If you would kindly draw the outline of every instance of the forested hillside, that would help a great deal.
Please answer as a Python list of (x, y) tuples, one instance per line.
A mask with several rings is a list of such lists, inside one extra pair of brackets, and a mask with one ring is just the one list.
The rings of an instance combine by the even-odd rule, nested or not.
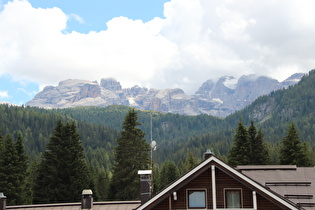
[[(213, 132), (204, 133), (197, 137), (189, 140), (188, 143), (179, 145), (179, 150), (192, 150), (200, 153), (203, 151), (199, 148), (206, 147), (212, 148), (217, 155), (226, 155), (231, 145), (235, 132), (236, 126), (240, 120), (247, 126), (249, 126), (251, 121), (255, 122), (257, 128), (261, 129), (264, 135), (264, 139), (268, 142), (271, 152), (275, 156), (271, 158), (275, 161), (272, 163), (279, 163), (277, 159), (277, 146), (282, 139), (286, 134), (286, 130), (291, 122), (292, 123), (296, 124), (301, 140), (308, 143), (314, 152), (315, 146), (315, 70), (311, 70), (309, 74), (303, 77), (299, 83), (286, 89), (279, 90), (265, 96), (260, 97), (251, 104), (242, 110), (235, 113), (225, 118), (220, 126)], [(183, 146), (187, 144), (187, 148)]]
[[(20, 130), (26, 140), (25, 143), (26, 151), (30, 154), (33, 160), (43, 150), (52, 132), (53, 127), (58, 119), (71, 120), (75, 120), (77, 123), (78, 130), (88, 157), (92, 159), (97, 158), (94, 163), (101, 161), (101, 157), (106, 153), (106, 162), (112, 159), (112, 150), (123, 120), (130, 107), (122, 106), (110, 106), (105, 108), (93, 107), (85, 107), (69, 109), (54, 109), (50, 110), (28, 107), (20, 107), (0, 105), (0, 114), (1, 126), (3, 135), (10, 134), (16, 135)], [(146, 134), (146, 138), (149, 142), (151, 138), (151, 113), (152, 115), (152, 138), (158, 143), (158, 149), (155, 155), (157, 163), (167, 158), (169, 152), (173, 153), (178, 144), (182, 142), (186, 142), (186, 139), (198, 136), (203, 133), (214, 131), (222, 125), (222, 119), (206, 115), (190, 116), (186, 116), (175, 114), (165, 114), (157, 112), (138, 111), (139, 121), (142, 125), (140, 127)]]
[[(187, 140), (208, 132), (214, 132), (223, 126), (224, 121), (219, 118), (207, 115), (190, 116), (175, 114), (167, 114), (159, 112), (138, 111), (139, 121), (141, 123), (140, 127), (146, 134), (146, 138), (149, 142), (151, 138), (151, 114), (152, 116), (152, 139), (156, 141), (158, 145), (158, 149), (154, 154), (154, 160), (159, 163), (161, 163), (166, 159), (170, 159), (176, 161), (180, 159), (186, 158), (187, 153), (182, 153), (178, 150), (178, 146), (182, 144), (186, 144)], [(75, 119), (79, 119), (89, 123), (100, 125), (105, 125), (117, 130), (121, 130), (121, 124), (130, 107), (122, 106), (114, 106), (104, 107), (106, 108), (94, 107), (86, 107), (56, 110), (60, 114), (69, 115)], [(203, 150), (205, 148), (199, 148)], [(170, 154), (173, 157), (169, 157)]]
[(308, 75), (304, 76), (298, 84), (285, 89), (273, 92), (267, 96), (263, 96), (254, 101), (253, 103), (241, 111), (229, 116), (225, 120), (225, 124), (233, 124), (241, 118), (245, 124), (249, 124), (250, 120), (254, 120), (263, 130), (267, 141), (274, 142), (279, 141), (279, 137), (282, 137), (289, 123), (293, 122), (296, 124), (302, 139), (314, 145), (315, 143), (314, 139), (315, 135), (315, 70), (311, 70)]
[[(9, 186), (6, 180), (0, 188), (11, 197), (9, 205), (31, 203), (32, 201), (37, 203), (46, 202), (55, 202), (59, 201), (50, 196), (49, 200), (45, 200), (45, 196), (35, 194), (31, 198), (32, 192), (25, 191), (26, 188), (32, 191), (32, 186), (37, 187), (37, 173), (47, 174), (42, 166), (39, 168), (38, 164), (45, 158), (52, 147), (51, 145), (47, 148), (48, 143), (57, 132), (56, 124), (61, 121), (67, 123), (74, 122), (82, 144), (90, 175), (89, 185), (93, 189), (94, 195), (96, 200), (104, 200), (108, 199), (108, 188), (113, 172), (113, 165), (115, 158), (114, 152), (117, 145), (118, 134), (120, 130), (124, 118), (130, 109), (129, 107), (115, 106), (104, 108), (97, 108), (89, 107), (70, 109), (57, 109), (49, 110), (27, 107), (21, 107), (5, 105), (0, 105), (0, 178), (9, 179), (9, 175), (18, 178), (15, 174), (11, 174), (17, 169), (7, 170), (7, 166), (17, 165), (14, 160), (12, 163), (10, 161), (2, 162), (1, 157), (12, 153), (13, 157), (12, 160), (19, 158), (16, 152), (10, 152), (9, 148), (11, 148), (17, 138), (22, 139), (26, 153), (28, 165), (28, 170), (22, 172), (28, 174), (23, 180), (23, 193), (16, 194), (16, 190), (2, 189), (3, 186)], [(208, 132), (215, 129), (222, 123), (222, 119), (205, 115), (193, 117), (170, 114), (143, 112), (138, 110), (140, 127), (144, 132), (146, 141), (150, 144), (151, 118), (152, 116), (152, 131), (154, 139), (158, 142), (158, 150), (154, 151), (153, 158), (154, 164), (158, 175), (155, 175), (155, 190), (160, 189), (168, 183), (159, 184), (159, 171), (161, 166), (161, 175), (166, 180), (171, 181), (179, 175), (179, 167), (182, 173), (192, 167), (198, 162), (190, 152), (189, 165), (185, 162), (189, 154), (184, 154), (178, 155), (180, 151), (175, 151), (176, 145), (202, 133)], [(173, 171), (177, 171), (176, 175), (169, 176), (165, 171)], [(57, 130), (61, 136), (66, 134), (68, 131)], [(65, 156), (53, 158), (60, 162)], [(72, 195), (68, 195), (69, 201), (74, 201)], [(166, 160), (171, 159), (168, 164), (161, 164)], [(25, 196), (13, 199), (15, 195)], [(176, 167), (172, 169), (165, 169), (170, 167)], [(175, 154), (170, 157), (169, 154)]]
[[(157, 142), (157, 148), (152, 155), (155, 168), (154, 176), (169, 181), (188, 170), (201, 160), (203, 154), (209, 147), (220, 159), (227, 160), (227, 155), (234, 141), (237, 126), (243, 123), (245, 127), (254, 124), (262, 135), (262, 140), (267, 142), (266, 148), (270, 156), (271, 164), (279, 164), (280, 141), (287, 135), (287, 129), (289, 125), (296, 125), (298, 136), (303, 143), (301, 147), (306, 149), (310, 144), (312, 152), (307, 153), (314, 157), (315, 138), (315, 70), (313, 70), (296, 85), (285, 89), (276, 91), (266, 96), (260, 97), (244, 109), (223, 119), (207, 115), (189, 116), (137, 110), (138, 120), (140, 124), (139, 128), (144, 131), (145, 139), (150, 144), (152, 130), (152, 139)], [(32, 183), (35, 175), (33, 168), (36, 168), (54, 131), (57, 122), (74, 122), (82, 144), (88, 168), (92, 173), (94, 186), (100, 186), (104, 188), (98, 190), (96, 199), (103, 200), (107, 198), (105, 192), (112, 174), (115, 157), (114, 153), (125, 116), (130, 111), (130, 107), (123, 106), (93, 107), (82, 107), (67, 109), (43, 109), (31, 107), (0, 105), (0, 140), (11, 146), (11, 139), (23, 139), (24, 146), (29, 164), (28, 183)], [(160, 189), (167, 184), (157, 178), (155, 189)], [(176, 174), (165, 175), (166, 171), (172, 171)], [(0, 150), (4, 149), (2, 145), (0, 141)], [(3, 151), (8, 151), (7, 147)]]
[[(234, 132), (238, 122), (242, 119), (243, 123), (248, 126), (251, 120), (255, 122), (257, 126), (262, 129), (267, 142), (278, 142), (284, 136), (286, 128), (290, 122), (294, 122), (297, 126), (302, 140), (310, 142), (313, 146), (313, 138), (315, 135), (315, 71), (313, 70), (296, 85), (287, 89), (280, 90), (259, 98), (246, 108), (223, 119), (206, 115), (190, 116), (186, 116), (175, 114), (167, 114), (156, 112), (142, 111), (138, 110), (139, 121), (142, 125), (140, 127), (146, 134), (146, 138), (149, 142), (151, 135), (150, 118), (152, 113), (152, 138), (158, 143), (158, 149), (154, 154), (155, 161), (160, 163), (167, 159), (178, 161), (186, 157), (189, 152), (193, 152), (195, 156), (200, 157), (206, 148), (212, 148), (219, 156), (226, 154), (233, 138)], [(37, 156), (38, 153), (43, 151), (45, 145), (55, 123), (59, 118), (73, 120), (77, 121), (78, 131), (80, 134), (88, 157), (99, 159), (93, 161), (96, 165), (101, 160), (97, 154), (101, 156), (106, 153), (106, 161), (109, 161), (113, 155), (111, 151), (115, 143), (115, 139), (121, 128), (121, 124), (130, 107), (123, 106), (110, 106), (102, 108), (98, 107), (82, 107), (67, 109), (54, 109), (50, 110), (27, 107), (19, 107), (0, 105), (0, 126), (3, 134), (10, 133), (16, 136), (20, 130), (26, 140), (25, 144), (26, 149), (32, 158)]]
[(93, 165), (100, 167), (101, 166), (109, 170), (112, 163), (112, 158), (113, 154), (112, 149), (115, 144), (115, 140), (118, 134), (117, 130), (98, 124), (99, 125), (84, 122), (79, 119), (77, 120), (57, 110), (48, 110), (36, 108), (0, 105), (0, 128), (4, 137), (9, 134), (16, 138), (19, 132), (21, 132), (23, 137), (26, 151), (29, 156), (31, 161), (38, 159), (40, 155), (44, 150), (53, 131), (54, 126), (59, 119), (66, 121), (75, 121), (85, 149), (88, 160)]

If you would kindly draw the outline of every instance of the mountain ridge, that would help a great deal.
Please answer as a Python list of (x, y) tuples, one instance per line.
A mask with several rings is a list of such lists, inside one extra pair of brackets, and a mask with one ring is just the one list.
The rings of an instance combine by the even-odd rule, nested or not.
[(166, 113), (172, 113), (190, 115), (206, 114), (221, 117), (225, 117), (243, 108), (248, 105), (260, 96), (268, 94), (273, 91), (296, 84), (304, 74), (298, 73), (281, 82), (266, 76), (248, 75), (244, 75), (237, 80), (232, 76), (223, 76), (217, 81), (208, 80), (196, 91), (195, 95), (188, 95), (181, 89), (158, 89), (135, 86), (128, 88), (123, 88), (118, 81), (112, 78), (102, 79), (100, 83), (94, 81), (70, 79), (59, 82), (58, 86), (47, 86), (32, 99), (25, 104), (28, 106), (32, 106), (44, 108), (69, 108), (81, 106), (96, 106), (105, 107), (109, 105), (121, 105), (130, 106), (142, 110), (149, 110), (160, 111)]

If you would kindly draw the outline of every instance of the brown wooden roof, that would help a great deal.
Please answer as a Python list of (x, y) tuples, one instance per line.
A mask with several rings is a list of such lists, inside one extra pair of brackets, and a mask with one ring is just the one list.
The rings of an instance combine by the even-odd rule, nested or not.
[[(7, 209), (14, 210), (64, 210), (77, 210), (81, 208), (81, 203), (62, 203), (58, 204), (49, 204), (33, 205), (13, 206), (7, 206), (6, 210)], [(93, 210), (131, 210), (135, 209), (140, 205), (140, 201), (119, 201), (115, 202), (94, 202), (93, 205)]]
[(285, 167), (283, 166), (238, 166), (237, 169), (241, 170), (242, 173), (253, 179), (263, 185), (278, 193), (296, 203), (305, 209), (310, 209), (315, 210), (315, 167), (297, 167), (294, 165)]

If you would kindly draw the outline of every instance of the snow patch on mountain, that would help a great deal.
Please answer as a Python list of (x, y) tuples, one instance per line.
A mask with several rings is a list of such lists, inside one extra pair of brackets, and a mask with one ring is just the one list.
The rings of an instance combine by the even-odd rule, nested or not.
[(231, 89), (235, 89), (237, 85), (238, 81), (237, 79), (231, 76), (226, 76), (225, 81), (223, 83), (225, 86)]
[(217, 102), (221, 104), (225, 103), (220, 99), (218, 98), (213, 98), (213, 101)]

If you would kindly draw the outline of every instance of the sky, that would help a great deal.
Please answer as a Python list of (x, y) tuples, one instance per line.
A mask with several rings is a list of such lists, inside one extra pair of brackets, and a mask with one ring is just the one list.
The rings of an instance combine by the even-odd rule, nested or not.
[(101, 78), (113, 78), (120, 82), (124, 89), (136, 85), (143, 87), (164, 89), (169, 88), (180, 88), (192, 96), (205, 81), (210, 79), (215, 80), (226, 75), (238, 78), (242, 75), (254, 74), (269, 76), (281, 81), (295, 73), (306, 73), (315, 68), (315, 0), (310, 0), (150, 0), (0, 0), (0, 100), (23, 105), (47, 85), (57, 86), (59, 82), (68, 79), (81, 79), (100, 82)]

